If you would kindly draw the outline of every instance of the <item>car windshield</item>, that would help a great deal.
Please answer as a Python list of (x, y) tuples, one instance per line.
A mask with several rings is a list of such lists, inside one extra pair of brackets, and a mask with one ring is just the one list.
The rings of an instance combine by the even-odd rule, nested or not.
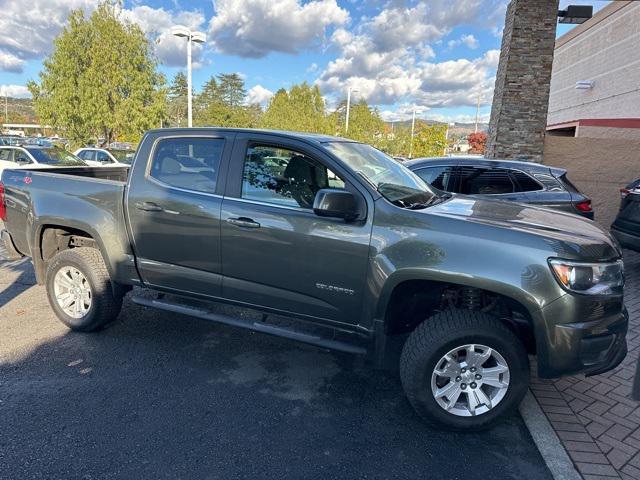
[(51, 165), (70, 166), (85, 166), (86, 164), (80, 159), (74, 155), (58, 148), (27, 148), (27, 150), (36, 160), (39, 163)]
[(415, 209), (424, 208), (444, 196), (436, 192), (414, 173), (406, 167), (380, 151), (366, 144), (351, 142), (326, 142), (326, 147), (375, 188), (381, 195), (394, 204), (403, 208)]
[(127, 164), (131, 165), (135, 152), (131, 150), (109, 150), (110, 153), (115, 157), (118, 162)]

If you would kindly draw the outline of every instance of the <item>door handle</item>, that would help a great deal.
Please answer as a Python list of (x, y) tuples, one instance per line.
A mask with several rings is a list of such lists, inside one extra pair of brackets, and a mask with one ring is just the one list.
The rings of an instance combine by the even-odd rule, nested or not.
[(238, 218), (231, 218), (227, 219), (227, 223), (243, 228), (259, 228), (260, 224), (249, 218), (245, 217), (240, 217)]
[(135, 204), (136, 208), (143, 211), (152, 212), (160, 212), (165, 210), (154, 202), (150, 202), (144, 201), (146, 202), (140, 202)]

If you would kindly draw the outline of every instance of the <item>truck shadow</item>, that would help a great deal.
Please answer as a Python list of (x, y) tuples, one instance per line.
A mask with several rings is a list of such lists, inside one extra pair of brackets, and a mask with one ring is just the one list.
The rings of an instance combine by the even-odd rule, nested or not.
[[(0, 470), (1, 478), (36, 475), (56, 477), (179, 478), (456, 478), (493, 475), (502, 478), (550, 478), (548, 473), (521, 419), (515, 416), (489, 432), (463, 435), (435, 430), (421, 422), (405, 399), (397, 374), (374, 371), (356, 357), (293, 343), (286, 340), (139, 307), (127, 300), (119, 318), (110, 328), (91, 335), (63, 331), (51, 313), (43, 314), (24, 335), (31, 337), (34, 345), (13, 355), (10, 345), (3, 346), (0, 358), (0, 404), (6, 450)], [(39, 452), (25, 466), (24, 457), (35, 451)], [(37, 298), (38, 309), (47, 299)], [(465, 461), (452, 462), (452, 454)], [(50, 331), (63, 333), (51, 339)]]
[(0, 308), (11, 300), (36, 284), (34, 271), (28, 258), (14, 261), (7, 261), (2, 259), (2, 251), (0, 248), (0, 268), (3, 274), (0, 278)]

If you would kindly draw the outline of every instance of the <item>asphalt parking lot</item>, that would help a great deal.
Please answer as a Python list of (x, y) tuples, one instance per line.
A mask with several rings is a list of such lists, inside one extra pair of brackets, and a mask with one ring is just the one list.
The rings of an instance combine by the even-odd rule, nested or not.
[(430, 429), (419, 420), (404, 397), (396, 374), (370, 370), (360, 359), (283, 340), (136, 306), (127, 300), (117, 323), (97, 334), (70, 333), (50, 312), (43, 287), (35, 286), (31, 265), (26, 261), (0, 262), (0, 479), (44, 478), (85, 479), (136, 478), (447, 478), (552, 478), (520, 417), (515, 416), (490, 432), (479, 434), (456, 434)]

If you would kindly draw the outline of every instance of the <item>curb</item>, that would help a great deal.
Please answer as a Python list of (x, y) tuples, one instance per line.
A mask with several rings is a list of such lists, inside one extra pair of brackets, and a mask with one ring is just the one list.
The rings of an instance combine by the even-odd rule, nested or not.
[(542, 457), (555, 480), (582, 480), (582, 477), (576, 469), (557, 435), (529, 389), (519, 407), (519, 411)]

